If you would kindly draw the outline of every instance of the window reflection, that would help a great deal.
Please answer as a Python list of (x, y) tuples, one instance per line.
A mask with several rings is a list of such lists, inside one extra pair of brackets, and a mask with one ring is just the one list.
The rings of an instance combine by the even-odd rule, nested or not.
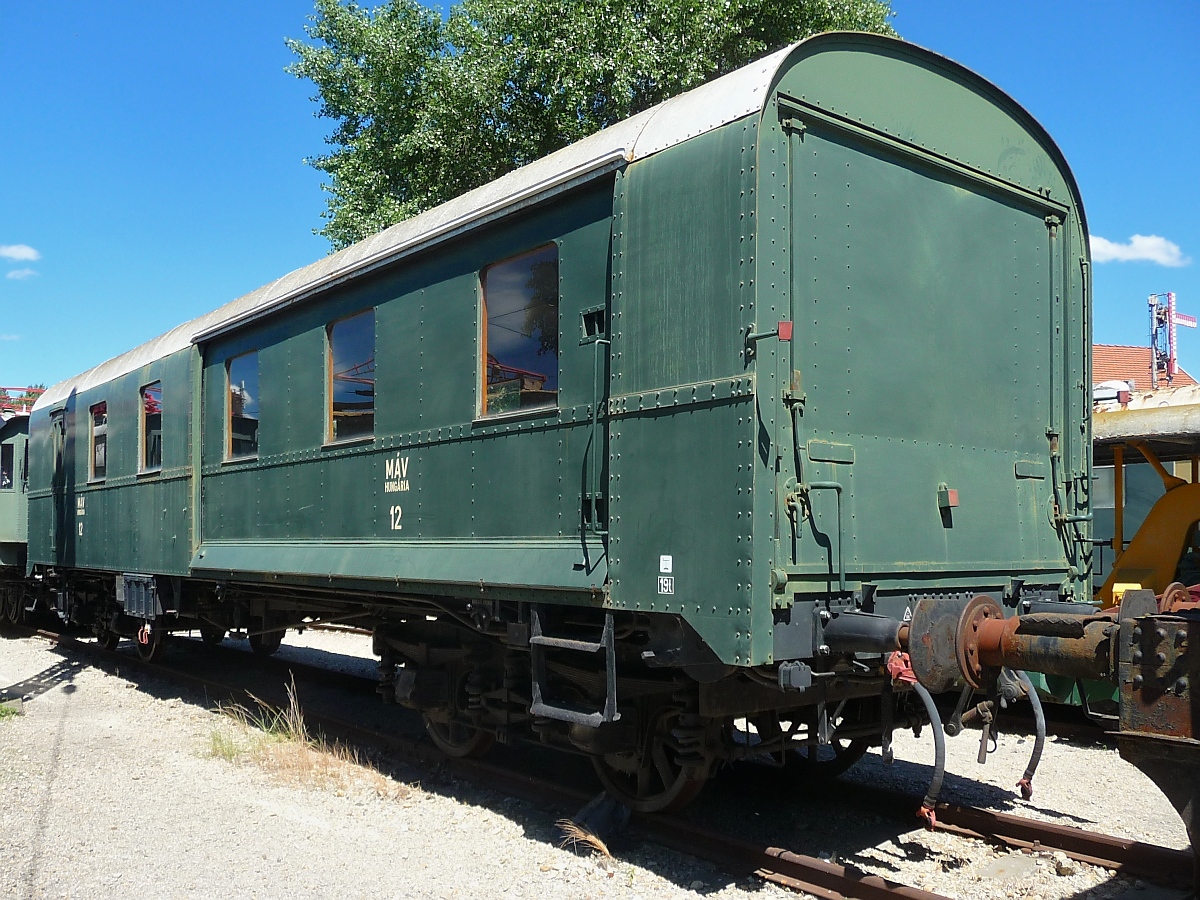
[(483, 385), (483, 415), (556, 405), (558, 385), (558, 263), (557, 246), (552, 244), (486, 268), (483, 274), (484, 313), (486, 322)]
[(103, 480), (106, 476), (107, 406), (106, 401), (90, 407), (91, 429), (91, 480)]
[(375, 358), (375, 327), (374, 310), (370, 310), (331, 324), (328, 329), (329, 350), (330, 440), (340, 441), (373, 435), (374, 414)]
[(144, 387), (141, 392), (142, 404), (142, 471), (160, 470), (162, 461), (162, 389), (161, 382), (155, 382)]
[(228, 391), (227, 412), (227, 458), (234, 459), (258, 455), (259, 400), (259, 376), (256, 350), (233, 358), (228, 361), (227, 374)]

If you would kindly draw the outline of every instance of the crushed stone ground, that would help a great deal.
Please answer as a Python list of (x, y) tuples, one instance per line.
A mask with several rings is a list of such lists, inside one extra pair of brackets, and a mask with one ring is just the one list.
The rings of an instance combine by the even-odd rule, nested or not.
[[(408, 783), (369, 773), (349, 785), (305, 787), (248, 764), (212, 756), (212, 735), (228, 723), (199, 698), (183, 698), (178, 687), (140, 677), (135, 683), (66, 657), (39, 639), (0, 640), (0, 689), (30, 696), (21, 716), (0, 719), (0, 895), (18, 897), (239, 897), (572, 898), (779, 898), (797, 895), (755, 880), (735, 879), (698, 860), (653, 845), (629, 842), (612, 861), (558, 849), (553, 813), (464, 784), (417, 775)], [(1173, 900), (1183, 895), (1047, 854), (1020, 854), (947, 834), (879, 827), (883, 820), (857, 809), (835, 809), (827, 815), (802, 820), (778, 841), (900, 882), (966, 900), (1015, 897), (1031, 900)], [(1106, 745), (1054, 740), (1048, 744), (1031, 803), (1018, 800), (1011, 788), (1026, 763), (1032, 739), (1006, 735), (986, 767), (975, 764), (976, 740), (966, 736), (950, 742), (945, 800), (983, 805), (1175, 847), (1188, 846), (1182, 825), (1158, 790)], [(921, 793), (931, 754), (927, 729), (922, 740), (898, 732), (895, 764), (888, 767), (872, 752), (846, 777)], [(281, 653), (299, 660), (333, 662), (344, 671), (370, 673), (370, 640), (357, 635), (310, 631), (290, 638)], [(730, 823), (753, 813), (729, 809)]]

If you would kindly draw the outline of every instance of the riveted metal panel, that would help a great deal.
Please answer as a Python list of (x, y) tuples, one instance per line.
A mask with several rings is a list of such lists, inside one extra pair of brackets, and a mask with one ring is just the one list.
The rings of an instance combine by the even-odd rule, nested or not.
[(757, 425), (752, 393), (741, 398), (716, 404), (663, 408), (621, 418), (613, 424), (611, 444), (610, 603), (614, 608), (682, 614), (725, 662), (734, 664), (750, 662), (753, 563), (755, 534), (752, 488)]
[[(210, 395), (223, 384), (225, 359), (249, 349), (258, 349), (260, 376), (260, 452), (257, 460), (222, 462), (223, 441), (205, 441), (205, 553), (241, 540), (261, 554), (258, 569), (306, 576), (379, 579), (383, 562), (412, 547), (412, 560), (430, 559), (429, 582), (442, 582), (460, 559), (460, 574), (503, 575), (507, 582), (577, 589), (604, 584), (603, 552), (592, 546), (588, 566), (580, 536), (580, 480), (590, 428), (594, 350), (579, 344), (579, 312), (607, 299), (612, 182), (574, 194), (557, 206), (489, 230), (438, 255), (343, 286), (329, 296), (206, 348), (207, 382), (206, 428), (216, 432), (224, 427), (224, 400)], [(559, 407), (513, 415), (478, 419), (480, 302), (478, 273), (485, 265), (551, 242), (559, 246)], [(373, 440), (325, 444), (325, 324), (365, 308), (375, 309), (375, 426)], [(560, 545), (551, 553), (528, 551), (515, 555), (509, 567), (469, 565), (475, 541), (557, 539), (578, 550), (566, 565)], [(417, 547), (429, 540), (441, 542), (432, 557)], [(238, 553), (230, 565), (247, 566), (246, 553)], [(320, 551), (322, 544), (358, 549)], [(291, 571), (306, 560), (313, 570)], [(406, 564), (406, 579), (421, 576)]]
[[(64, 430), (62, 470), (56, 475), (54, 441), (50, 410), (39, 411), (39, 463), (30, 486), (30, 511), (35, 534), (30, 557), (31, 563), (109, 570), (128, 570), (184, 575), (191, 552), (191, 486), (190, 447), (192, 404), (192, 354), (185, 349), (66, 399), (62, 405)], [(160, 470), (141, 472), (141, 388), (157, 380), (162, 384), (162, 464)], [(107, 470), (104, 480), (89, 480), (90, 407), (100, 402), (108, 403)]]
[(616, 608), (682, 614), (726, 663), (751, 662), (755, 523), (752, 491), (756, 453), (760, 445), (752, 370), (744, 354), (745, 327), (754, 320), (754, 146), (757, 118), (732, 123), (630, 167), (618, 182), (613, 248), (613, 328), (609, 467), (611, 605)]
[[(758, 359), (761, 398), (764, 367), (773, 363), (795, 405), (799, 451), (781, 433), (778, 516), (785, 517), (784, 487), (818, 482), (841, 487), (797, 492), (806, 506), (796, 531), (785, 527), (777, 558), (793, 579), (782, 602), (789, 605), (793, 590), (836, 593), (841, 555), (849, 591), (868, 581), (873, 585), (990, 583), (1016, 577), (1054, 585), (1066, 578), (1078, 598), (1087, 598), (1087, 523), (1057, 530), (1051, 519), (1055, 484), (1074, 514), (1087, 505), (1077, 486), (1085, 482), (1087, 409), (1082, 400), (1088, 343), (1083, 275), (1082, 211), (1061, 155), (1032, 119), (1003, 94), (942, 60), (905, 48), (848, 37), (815, 55), (798, 51), (782, 69), (763, 124), (759, 226), (760, 260), (760, 304), (790, 302), (795, 342)], [(774, 275), (784, 267), (781, 247), (790, 246), (792, 271), (771, 290), (764, 266)], [(958, 490), (959, 507), (938, 508), (938, 489)]]

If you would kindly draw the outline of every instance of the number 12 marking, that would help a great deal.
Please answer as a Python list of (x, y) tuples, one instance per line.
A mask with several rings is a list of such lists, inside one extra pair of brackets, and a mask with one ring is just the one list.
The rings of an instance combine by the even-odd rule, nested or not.
[(390, 516), (391, 530), (402, 530), (401, 517), (402, 519), (402, 509), (400, 505), (390, 506)]

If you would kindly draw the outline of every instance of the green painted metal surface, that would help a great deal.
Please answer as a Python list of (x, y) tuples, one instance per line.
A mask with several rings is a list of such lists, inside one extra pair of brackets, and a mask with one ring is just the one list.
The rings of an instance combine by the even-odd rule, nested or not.
[[(1013, 579), (1087, 598), (1088, 522), (1054, 525), (1055, 480), (1062, 514), (1086, 515), (1088, 336), (1083, 214), (1062, 160), (1034, 122), (994, 89), (921, 51), (856, 36), (803, 44), (781, 71), (761, 119), (735, 123), (629, 168), (618, 192), (613, 393), (667, 394), (690, 382), (743, 377), (755, 386), (753, 402), (736, 397), (613, 419), (613, 604), (625, 608), (681, 611), (728, 664), (772, 662), (773, 611), (837, 595), (843, 572), (847, 594), (868, 582), (882, 592), (999, 591)], [(762, 340), (748, 361), (740, 339), (748, 326), (767, 332), (780, 320), (795, 321), (794, 341)], [(939, 488), (958, 492), (955, 508), (939, 508)], [(786, 588), (773, 589), (772, 569), (786, 574)]]
[[(35, 411), (31, 419), (31, 457), (29, 553), (31, 563), (113, 571), (185, 575), (191, 555), (189, 435), (192, 420), (190, 351), (180, 351), (112, 381), (71, 397), (59, 406)], [(163, 387), (163, 443), (161, 471), (140, 473), (140, 388), (157, 380)], [(89, 408), (100, 402), (108, 403), (107, 466), (104, 480), (90, 480), (89, 455), (91, 447)]]
[[(316, 585), (333, 588), (551, 600), (684, 616), (727, 664), (773, 662), (782, 623), (812, 623), (821, 604), (861, 602), (871, 585), (898, 611), (919, 594), (999, 593), (1018, 581), (1052, 596), (1089, 597), (1089, 310), (1086, 224), (1070, 172), (1047, 136), (1015, 103), (968, 72), (918, 48), (871, 36), (829, 35), (797, 46), (763, 96), (761, 111), (697, 135), (425, 253), (331, 286), (314, 298), (66, 400), (59, 439), (50, 408), (35, 414), (31, 557), (38, 563)], [(481, 269), (551, 241), (557, 245), (559, 274), (558, 407), (480, 419)], [(354, 443), (326, 445), (326, 326), (368, 307), (375, 310), (374, 436)], [(225, 461), (226, 361), (253, 349), (259, 356), (258, 458)], [(138, 389), (160, 378), (164, 389), (164, 469), (153, 477), (136, 474)], [(103, 484), (87, 484), (87, 407), (102, 399), (110, 403), (110, 473)], [(598, 342), (587, 340), (580, 316), (593, 309), (606, 321)], [(795, 322), (793, 341), (745, 336), (771, 332), (779, 321)]]
[[(205, 349), (203, 550), (197, 568), (376, 578), (498, 586), (524, 585), (600, 592), (604, 584), (603, 549), (597, 539), (586, 546), (580, 535), (581, 486), (591, 431), (594, 349), (580, 344), (580, 312), (606, 300), (611, 222), (611, 179), (434, 256), (338, 292), (329, 299)], [(480, 363), (477, 352), (480, 318), (479, 271), (486, 265), (551, 241), (559, 247), (559, 408), (500, 417), (479, 418)], [(342, 445), (324, 443), (326, 323), (365, 308), (376, 310), (375, 431), (374, 439)], [(248, 461), (224, 462), (225, 361), (252, 348), (258, 350), (260, 387), (259, 457)], [(388, 475), (394, 465), (404, 478)]]
[(11, 481), (0, 482), (0, 567), (11, 566), (21, 566), (25, 563), (28, 517), (27, 468), (28, 417), (18, 416), (6, 421), (0, 421), (0, 446), (11, 448), (4, 452), (11, 455)]

